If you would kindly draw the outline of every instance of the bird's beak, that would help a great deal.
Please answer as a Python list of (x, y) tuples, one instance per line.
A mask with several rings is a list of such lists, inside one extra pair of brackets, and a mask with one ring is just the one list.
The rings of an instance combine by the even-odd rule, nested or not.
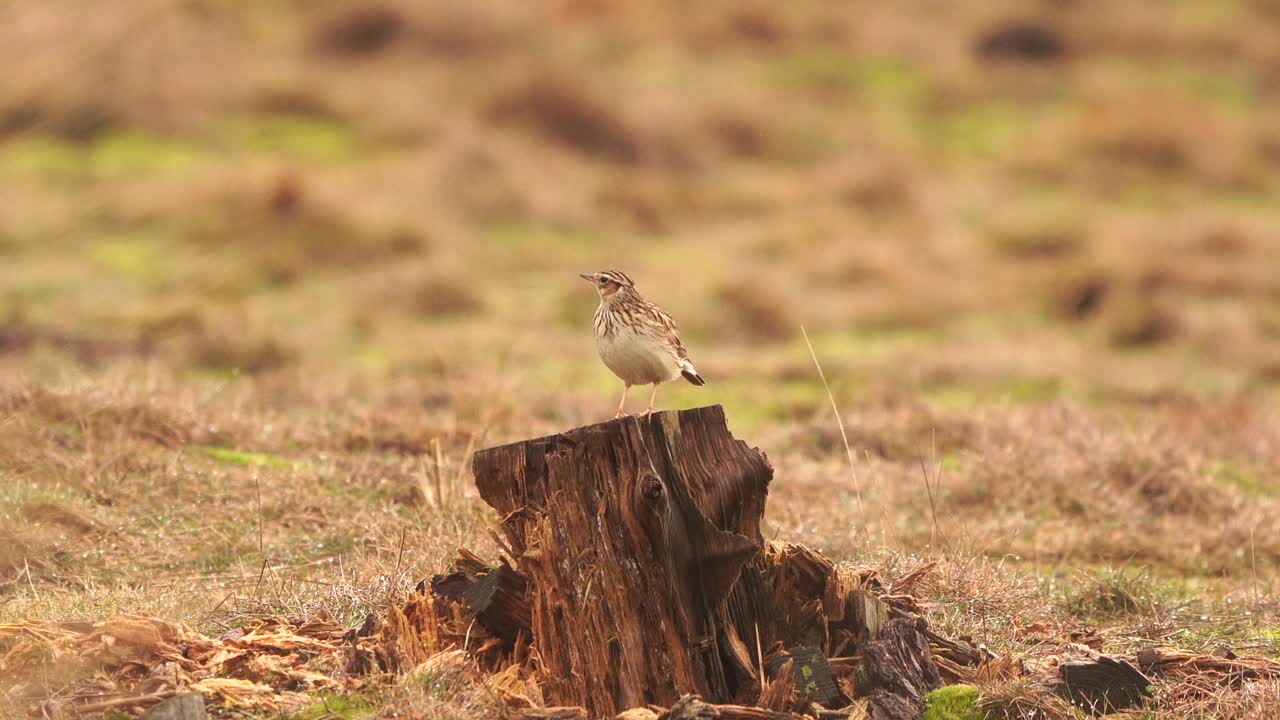
[(594, 281), (594, 275), (589, 273), (580, 273), (579, 277), (587, 281)]

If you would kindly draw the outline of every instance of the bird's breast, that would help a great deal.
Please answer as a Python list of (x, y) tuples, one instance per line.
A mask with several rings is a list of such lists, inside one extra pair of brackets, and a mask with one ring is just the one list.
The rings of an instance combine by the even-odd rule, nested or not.
[(679, 368), (672, 353), (655, 338), (623, 330), (609, 335), (598, 335), (596, 339), (597, 348), (605, 365), (625, 382), (632, 384), (645, 384), (665, 382), (674, 379), (679, 373)]

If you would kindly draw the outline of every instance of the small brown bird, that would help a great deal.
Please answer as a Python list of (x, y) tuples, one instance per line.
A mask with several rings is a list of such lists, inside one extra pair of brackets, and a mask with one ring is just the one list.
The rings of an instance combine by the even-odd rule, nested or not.
[(667, 313), (641, 296), (630, 278), (621, 271), (605, 271), (596, 273), (581, 273), (580, 277), (594, 285), (600, 297), (600, 304), (594, 315), (593, 328), (598, 351), (605, 365), (624, 382), (624, 391), (615, 418), (623, 416), (627, 392), (632, 385), (653, 384), (653, 390), (644, 417), (652, 413), (658, 385), (682, 376), (694, 385), (701, 386), (704, 382), (695, 369), (681, 340), (675, 323)]

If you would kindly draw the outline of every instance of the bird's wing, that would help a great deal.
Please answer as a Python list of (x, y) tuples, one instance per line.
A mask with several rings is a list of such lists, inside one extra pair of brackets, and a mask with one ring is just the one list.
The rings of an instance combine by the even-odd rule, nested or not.
[(654, 336), (662, 340), (670, 347), (676, 358), (681, 363), (689, 361), (689, 355), (680, 337), (678, 329), (673, 318), (659, 307), (651, 303), (646, 303), (645, 310), (651, 322), (645, 324), (646, 329)]

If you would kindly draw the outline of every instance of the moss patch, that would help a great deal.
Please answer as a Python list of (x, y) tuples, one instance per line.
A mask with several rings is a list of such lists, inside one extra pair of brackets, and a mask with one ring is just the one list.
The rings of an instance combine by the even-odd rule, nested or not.
[(338, 162), (353, 159), (360, 149), (359, 138), (353, 129), (332, 120), (285, 113), (270, 113), (258, 115), (241, 115), (230, 118), (222, 127), (220, 136), (223, 141), (237, 150), (250, 153), (279, 155), (324, 162)]
[(84, 170), (82, 149), (72, 142), (49, 136), (33, 135), (6, 141), (0, 147), (0, 173), (13, 177), (31, 177), (39, 179), (68, 179), (80, 176)]
[(218, 460), (233, 464), (245, 466), (265, 466), (278, 469), (283, 469), (292, 467), (294, 463), (289, 459), (265, 453), (242, 451), (228, 448), (213, 446), (192, 446), (193, 450)]
[(979, 691), (976, 687), (969, 685), (951, 685), (934, 690), (926, 696), (926, 704), (923, 720), (981, 720), (983, 713), (978, 707)]
[(87, 154), (88, 167), (96, 176), (107, 177), (164, 175), (183, 172), (199, 164), (202, 158), (202, 149), (189, 142), (157, 136), (136, 131), (118, 131), (105, 134), (94, 141)]
[(889, 106), (910, 107), (918, 104), (925, 94), (927, 85), (924, 75), (919, 68), (895, 58), (872, 58), (859, 61), (854, 71), (859, 95), (872, 102)]
[(1245, 495), (1252, 497), (1272, 497), (1280, 494), (1280, 482), (1269, 480), (1248, 467), (1234, 463), (1223, 462), (1215, 465), (1211, 471), (1211, 475), (1217, 480), (1235, 488)]
[(775, 80), (781, 87), (839, 93), (851, 93), (857, 87), (858, 79), (856, 58), (850, 53), (836, 48), (814, 47), (800, 49), (781, 58), (773, 68)]
[(194, 142), (164, 137), (138, 131), (113, 131), (100, 136), (87, 145), (45, 135), (33, 135), (6, 142), (0, 152), (0, 172), (11, 176), (58, 180), (90, 178), (111, 178), (165, 175), (183, 172), (198, 165), (203, 160), (204, 150)]
[(1033, 119), (1027, 110), (1012, 102), (1000, 101), (971, 106), (922, 118), (918, 129), (924, 140), (954, 160), (982, 160), (1001, 156), (1018, 143), (1032, 126)]
[(346, 720), (371, 717), (378, 715), (379, 702), (376, 698), (361, 694), (341, 695), (335, 694), (318, 698), (317, 702), (287, 716), (293, 720), (315, 720), (339, 718)]
[(143, 228), (109, 235), (94, 242), (89, 248), (88, 255), (95, 264), (108, 272), (149, 288), (164, 287), (172, 282), (176, 274), (171, 255), (165, 250), (163, 234), (153, 229)]

